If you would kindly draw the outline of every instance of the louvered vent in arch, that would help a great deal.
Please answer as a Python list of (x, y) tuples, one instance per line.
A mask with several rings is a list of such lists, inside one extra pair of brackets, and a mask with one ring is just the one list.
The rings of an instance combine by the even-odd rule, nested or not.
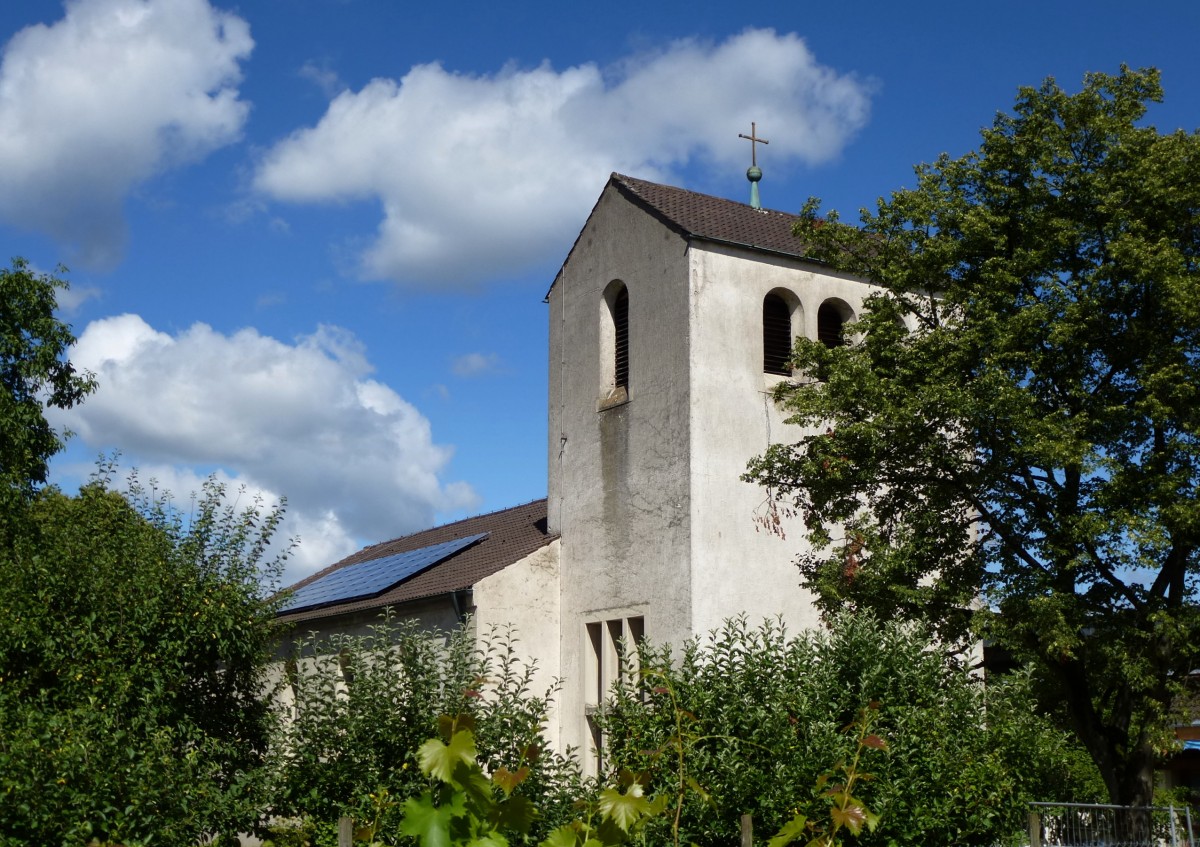
[(844, 342), (843, 329), (845, 321), (841, 312), (835, 305), (825, 302), (819, 308), (817, 317), (818, 329), (818, 340), (830, 348), (841, 346)]
[(629, 334), (628, 325), (629, 305), (627, 288), (622, 287), (616, 296), (612, 309), (615, 339), (615, 357), (614, 382), (616, 387), (628, 389), (629, 365)]
[(788, 364), (792, 349), (791, 310), (783, 298), (775, 294), (767, 294), (763, 302), (763, 371), (768, 374), (791, 375), (791, 370)]

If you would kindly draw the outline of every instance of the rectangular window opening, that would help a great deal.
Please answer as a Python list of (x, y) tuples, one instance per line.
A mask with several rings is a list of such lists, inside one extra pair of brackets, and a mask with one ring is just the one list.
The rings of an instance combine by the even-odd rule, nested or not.
[(633, 686), (639, 681), (641, 643), (645, 640), (645, 622), (642, 615), (587, 623), (583, 674), (586, 681), (584, 696), (584, 717), (586, 733), (594, 752), (586, 761), (590, 776), (599, 775), (604, 765), (605, 738), (597, 720), (616, 683)]

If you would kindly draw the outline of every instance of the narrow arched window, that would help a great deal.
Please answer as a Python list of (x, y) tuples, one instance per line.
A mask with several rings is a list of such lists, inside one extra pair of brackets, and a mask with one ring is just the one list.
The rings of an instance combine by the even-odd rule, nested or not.
[(625, 284), (620, 280), (612, 280), (605, 289), (600, 303), (599, 326), (599, 347), (600, 407), (604, 408), (624, 402), (628, 399), (630, 368), (629, 321), (629, 296)]
[(763, 371), (768, 374), (791, 375), (789, 362), (792, 351), (792, 322), (791, 309), (786, 301), (779, 294), (769, 293), (764, 297), (762, 322), (763, 336)]
[(844, 334), (845, 317), (840, 309), (832, 303), (826, 302), (819, 307), (817, 317), (817, 332), (818, 340), (830, 348), (840, 346), (845, 343)]
[(628, 389), (629, 369), (629, 329), (628, 325), (629, 311), (628, 290), (622, 286), (614, 300), (612, 310), (615, 347), (614, 368), (614, 381), (615, 387)]

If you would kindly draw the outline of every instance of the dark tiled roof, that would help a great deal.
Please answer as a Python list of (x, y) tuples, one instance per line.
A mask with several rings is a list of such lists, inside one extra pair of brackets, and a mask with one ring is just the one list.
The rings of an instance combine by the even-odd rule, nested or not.
[[(627, 199), (685, 237), (732, 245), (805, 259), (805, 246), (792, 235), (792, 226), (798, 216), (778, 211), (754, 209), (746, 204), (634, 178), (613, 172), (607, 185), (614, 187)], [(557, 285), (586, 228), (585, 224), (550, 287)]]
[(547, 533), (547, 501), (543, 499), (522, 505), (462, 520), (370, 546), (297, 583), (293, 588), (301, 587), (339, 569), (362, 562), (419, 549), (451, 540), (487, 532), (489, 536), (481, 541), (374, 597), (281, 615), (281, 622), (292, 623), (403, 604), (410, 601), (441, 595), (469, 588), (484, 578), (501, 570), (551, 542), (555, 537)]
[(613, 173), (609, 182), (627, 197), (686, 236), (769, 251), (804, 258), (805, 246), (791, 234), (797, 216), (779, 211), (755, 209), (745, 204)]

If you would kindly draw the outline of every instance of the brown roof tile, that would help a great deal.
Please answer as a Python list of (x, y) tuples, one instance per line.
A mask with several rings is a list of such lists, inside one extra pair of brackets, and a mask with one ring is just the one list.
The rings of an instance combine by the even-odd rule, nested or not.
[(280, 621), (291, 623), (398, 605), (414, 600), (445, 594), (469, 588), (484, 578), (521, 559), (553, 541), (555, 537), (547, 532), (547, 501), (543, 499), (522, 505), (462, 520), (370, 546), (296, 583), (292, 588), (305, 586), (339, 569), (378, 558), (415, 550), (448, 541), (487, 532), (489, 537), (394, 586), (375, 597), (321, 607), (300, 610), (295, 613), (279, 615)]
[[(792, 227), (798, 216), (779, 211), (755, 209), (746, 204), (674, 187), (641, 180), (613, 172), (607, 185), (616, 188), (623, 196), (685, 237), (732, 245), (815, 261), (805, 255), (805, 246), (792, 235)], [(556, 275), (550, 290), (558, 283), (585, 230), (584, 226)]]
[(746, 204), (614, 173), (609, 182), (631, 200), (687, 236), (804, 258), (805, 247), (791, 232), (797, 216), (779, 211), (755, 209)]

